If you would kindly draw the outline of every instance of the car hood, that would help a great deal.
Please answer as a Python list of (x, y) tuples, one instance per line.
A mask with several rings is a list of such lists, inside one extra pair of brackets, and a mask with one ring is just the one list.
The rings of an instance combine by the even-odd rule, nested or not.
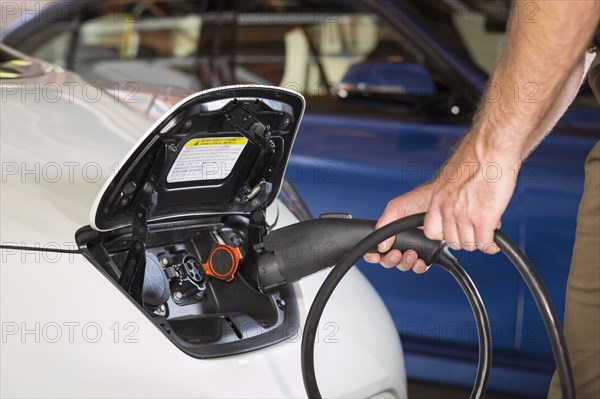
[(53, 66), (44, 75), (34, 79), (0, 80), (1, 107), (0, 112), (0, 156), (2, 167), (0, 190), (0, 241), (2, 245), (30, 246), (44, 248), (75, 248), (74, 236), (77, 229), (87, 224), (89, 213), (95, 199), (103, 185), (118, 167), (119, 162), (151, 124), (150, 120), (116, 101), (115, 97), (100, 90), (99, 86), (84, 81), (76, 75)]

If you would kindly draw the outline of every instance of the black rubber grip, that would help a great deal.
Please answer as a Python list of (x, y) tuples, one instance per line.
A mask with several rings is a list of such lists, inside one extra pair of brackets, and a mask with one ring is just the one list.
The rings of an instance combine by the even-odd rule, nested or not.
[[(302, 278), (326, 268), (334, 266), (345, 254), (363, 239), (375, 230), (376, 221), (363, 219), (324, 218), (311, 220), (288, 226), (274, 231), (264, 237), (264, 252), (259, 259), (258, 276), (259, 284), (262, 290), (267, 291), (282, 284), (296, 282)], [(399, 234), (396, 238), (393, 247), (403, 252), (412, 248), (427, 264), (435, 263), (435, 256), (444, 246), (444, 242), (428, 239), (420, 229), (412, 229)]]

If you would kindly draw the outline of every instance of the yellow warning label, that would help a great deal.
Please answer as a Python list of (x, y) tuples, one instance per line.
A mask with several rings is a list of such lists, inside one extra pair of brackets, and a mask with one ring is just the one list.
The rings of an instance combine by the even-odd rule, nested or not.
[(216, 180), (221, 180), (227, 178), (235, 166), (245, 147), (248, 140), (242, 137), (217, 137), (213, 138), (202, 138), (192, 139), (186, 142), (177, 157), (167, 177), (167, 182), (172, 183), (193, 181)]
[(225, 138), (207, 138), (193, 139), (189, 141), (185, 144), (185, 147), (205, 146), (228, 145), (245, 145), (249, 141), (245, 138), (234, 138), (229, 137)]

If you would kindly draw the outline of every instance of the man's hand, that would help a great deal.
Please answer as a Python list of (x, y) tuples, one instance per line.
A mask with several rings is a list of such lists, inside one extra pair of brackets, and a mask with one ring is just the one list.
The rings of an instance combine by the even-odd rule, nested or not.
[[(445, 240), (451, 248), (471, 251), (479, 249), (489, 254), (493, 254), (499, 251), (493, 240), (494, 230), (500, 226), (500, 219), (506, 208), (515, 188), (519, 165), (520, 150), (512, 149), (505, 151), (488, 151), (484, 145), (478, 145), (475, 132), (470, 132), (465, 138), (458, 149), (441, 170), (435, 180), (390, 201), (375, 228), (379, 228), (403, 217), (422, 212), (427, 212), (424, 226), (425, 234), (429, 239)], [(417, 275), (426, 272), (429, 268), (413, 249), (402, 253), (396, 249), (390, 250), (394, 239), (389, 239), (377, 246), (380, 254), (365, 254), (365, 260), (371, 263), (380, 263), (386, 268), (396, 267), (403, 271), (413, 270)]]
[[(433, 189), (433, 185), (429, 183), (394, 199), (389, 202), (383, 214), (377, 223), (376, 228), (380, 228), (394, 221), (406, 216), (418, 213), (424, 212), (428, 209)], [(389, 268), (396, 267), (404, 272), (412, 269), (415, 273), (423, 273), (427, 271), (428, 267), (422, 259), (418, 259), (416, 252), (412, 250), (408, 250), (403, 253), (396, 249), (389, 251), (393, 243), (393, 237), (378, 245), (379, 254), (370, 253), (364, 257), (367, 262), (374, 263), (380, 263), (385, 267)]]
[(493, 240), (494, 230), (500, 226), (500, 219), (506, 208), (514, 191), (521, 158), (521, 148), (495, 149), (491, 151), (478, 142), (478, 132), (471, 132), (465, 138), (459, 148), (441, 170), (437, 177), (424, 225), (425, 234), (429, 239), (445, 240), (451, 248), (471, 251), (478, 249), (489, 254), (496, 254), (499, 250)]

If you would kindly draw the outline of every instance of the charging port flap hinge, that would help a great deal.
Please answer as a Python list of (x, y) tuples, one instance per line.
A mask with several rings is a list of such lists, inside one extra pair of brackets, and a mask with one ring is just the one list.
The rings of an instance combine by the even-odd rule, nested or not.
[(144, 207), (139, 206), (136, 210), (133, 225), (132, 239), (130, 245), (125, 261), (119, 283), (139, 304), (143, 305), (142, 300), (142, 293), (145, 268), (145, 258), (146, 242), (148, 234), (148, 230), (147, 223), (145, 218), (147, 213)]
[(157, 192), (154, 190), (164, 163), (166, 151), (165, 144), (160, 147), (147, 176), (146, 180), (137, 194), (135, 198), (134, 209), (132, 221), (132, 235), (129, 249), (122, 270), (119, 283), (133, 298), (137, 302), (143, 306), (143, 299), (142, 295), (145, 272), (145, 262), (146, 242), (148, 238), (148, 219), (157, 201)]
[(224, 117), (226, 123), (252, 142), (262, 147), (266, 145), (271, 138), (271, 133), (270, 126), (261, 119), (257, 114), (247, 107), (241, 102), (235, 102), (231, 103), (226, 110)]

